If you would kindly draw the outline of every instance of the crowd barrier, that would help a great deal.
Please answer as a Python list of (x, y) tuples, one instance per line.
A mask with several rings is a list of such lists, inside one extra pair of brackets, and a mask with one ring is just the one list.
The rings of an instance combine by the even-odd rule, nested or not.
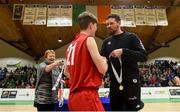
[[(141, 89), (141, 93), (142, 99), (161, 99), (165, 98), (167, 99), (176, 98), (180, 98), (180, 87), (142, 87)], [(0, 101), (6, 100), (10, 100), (29, 101), (33, 101), (34, 99), (34, 89), (6, 89), (0, 88)], [(107, 98), (109, 94), (109, 88), (100, 88), (98, 92), (99, 92), (99, 96)], [(63, 92), (63, 96), (65, 100), (67, 100), (69, 95), (69, 89), (64, 89)]]
[(2, 101), (9, 100), (13, 101), (11, 100), (20, 101), (30, 101), (34, 100), (34, 89), (0, 89), (0, 100)]

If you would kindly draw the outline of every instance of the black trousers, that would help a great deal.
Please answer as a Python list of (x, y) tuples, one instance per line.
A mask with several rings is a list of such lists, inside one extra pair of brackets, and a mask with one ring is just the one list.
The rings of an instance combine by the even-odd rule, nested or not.
[(55, 110), (55, 103), (51, 104), (38, 104), (36, 105), (37, 109), (38, 112), (41, 111), (51, 111), (51, 112)]
[(138, 83), (130, 85), (129, 84), (125, 86), (123, 90), (119, 90), (119, 84), (115, 84), (111, 85), (110, 90), (110, 106), (112, 111), (137, 111), (143, 108), (144, 104), (141, 100), (141, 93), (140, 84)]

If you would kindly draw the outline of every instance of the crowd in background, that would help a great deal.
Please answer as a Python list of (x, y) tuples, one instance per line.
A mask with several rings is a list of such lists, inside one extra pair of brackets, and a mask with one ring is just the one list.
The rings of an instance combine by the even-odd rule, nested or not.
[[(163, 60), (160, 61), (155, 61), (155, 63), (151, 64), (139, 64), (139, 70), (141, 82), (141, 86), (144, 87), (159, 87), (176, 86), (180, 86), (180, 67), (179, 62), (175, 62)], [(9, 70), (5, 67), (3, 68), (0, 67), (0, 88), (35, 88), (36, 79), (36, 75), (37, 69), (33, 66), (29, 65), (25, 65), (27, 66), (18, 67), (13, 71), (7, 71)], [(108, 88), (110, 83), (109, 77), (108, 75), (110, 74), (106, 74), (103, 79), (103, 82), (102, 87)], [(66, 85), (65, 83), (64, 87), (68, 87), (68, 81), (66, 77), (64, 77), (62, 78), (66, 81)]]
[[(176, 86), (180, 86), (180, 65), (177, 64), (180, 64), (179, 62), (175, 62), (164, 60), (158, 60), (151, 64), (139, 64), (139, 71), (141, 83), (142, 88), (143, 87), (159, 87)], [(104, 87), (109, 87), (109, 82), (110, 82), (108, 74), (106, 74), (106, 76), (104, 78)]]
[(35, 88), (36, 79), (36, 75), (37, 69), (33, 66), (29, 65), (25, 65), (27, 66), (18, 67), (13, 71), (11, 70), (10, 72), (6, 67), (2, 68), (4, 69), (0, 68), (0, 88)]
[(178, 62), (166, 61), (159, 61), (159, 62), (157, 61), (156, 63), (148, 65), (140, 65), (139, 70), (140, 71), (141, 83), (143, 87), (158, 87), (175, 86), (180, 86), (179, 82), (180, 80), (179, 81), (180, 75), (180, 65), (179, 67)]

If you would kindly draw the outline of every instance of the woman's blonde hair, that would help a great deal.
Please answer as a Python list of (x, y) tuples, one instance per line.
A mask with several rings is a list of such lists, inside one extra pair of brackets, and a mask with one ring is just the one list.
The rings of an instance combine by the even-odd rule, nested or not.
[(57, 55), (56, 54), (54, 50), (46, 50), (44, 54), (44, 58), (47, 58), (47, 55), (50, 53)]

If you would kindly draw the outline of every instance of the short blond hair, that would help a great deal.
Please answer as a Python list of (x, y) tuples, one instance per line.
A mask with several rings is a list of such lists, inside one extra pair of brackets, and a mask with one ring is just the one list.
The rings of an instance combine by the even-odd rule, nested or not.
[(46, 50), (44, 54), (44, 58), (47, 58), (47, 55), (50, 53), (57, 55), (56, 54), (54, 50)]

